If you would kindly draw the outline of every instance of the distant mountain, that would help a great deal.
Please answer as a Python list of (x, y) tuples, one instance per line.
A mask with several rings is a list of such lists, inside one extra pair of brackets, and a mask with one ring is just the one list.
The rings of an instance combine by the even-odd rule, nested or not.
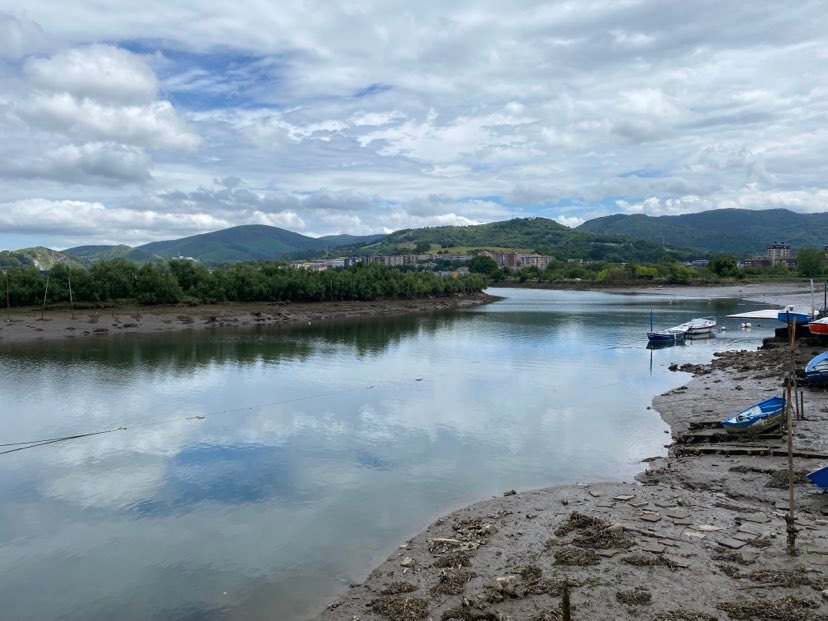
[(159, 258), (190, 257), (209, 263), (275, 259), (295, 255), (299, 253), (313, 253), (333, 247), (374, 242), (383, 235), (360, 236), (336, 235), (319, 238), (313, 238), (279, 228), (265, 225), (244, 225), (169, 241), (152, 242), (132, 249), (127, 258), (138, 261), (145, 261)]
[(82, 264), (73, 257), (62, 252), (43, 247), (34, 247), (11, 251), (0, 251), (0, 267), (32, 266), (39, 270), (46, 270), (50, 269), (58, 262), (75, 267), (80, 267)]
[(62, 251), (65, 254), (81, 260), (102, 260), (126, 257), (133, 249), (129, 246), (123, 245), (86, 245), (66, 249)]
[(644, 215), (614, 215), (590, 220), (578, 227), (577, 231), (606, 234), (620, 234), (643, 239), (652, 242), (693, 248), (701, 251), (730, 253), (740, 256), (764, 254), (768, 244), (778, 241), (790, 244), (794, 252), (801, 247), (821, 247), (828, 243), (828, 213), (802, 214), (783, 209), (757, 210), (733, 209), (721, 209), (692, 214), (653, 217)]
[(680, 260), (700, 255), (682, 248), (680, 244), (665, 251), (660, 243), (643, 242), (624, 235), (596, 234), (572, 229), (546, 218), (535, 217), (511, 220), (471, 226), (449, 226), (401, 230), (388, 235), (378, 242), (359, 248), (352, 248), (354, 253), (389, 254), (411, 252), (418, 247), (479, 249), (494, 248), (534, 251), (550, 254), (562, 259), (586, 259), (628, 261), (656, 261), (666, 253)]

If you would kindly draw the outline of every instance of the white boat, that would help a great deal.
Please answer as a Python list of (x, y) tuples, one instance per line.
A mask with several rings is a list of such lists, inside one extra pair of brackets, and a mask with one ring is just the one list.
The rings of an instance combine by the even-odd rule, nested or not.
[(680, 331), (691, 337), (696, 335), (707, 334), (711, 334), (717, 323), (717, 322), (715, 317), (704, 317), (702, 318), (694, 318), (689, 321), (670, 328), (670, 331)]

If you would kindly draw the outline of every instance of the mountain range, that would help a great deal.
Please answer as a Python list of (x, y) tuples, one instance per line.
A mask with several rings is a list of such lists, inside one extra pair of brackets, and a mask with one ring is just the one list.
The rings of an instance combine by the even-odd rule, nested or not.
[(782, 209), (763, 210), (723, 209), (677, 216), (615, 215), (590, 220), (573, 230), (552, 220), (538, 217), (517, 219), (472, 226), (448, 226), (401, 230), (387, 235), (352, 236), (340, 235), (313, 238), (275, 227), (260, 225), (243, 225), (214, 232), (136, 246), (78, 246), (61, 252), (42, 247), (0, 252), (0, 266), (24, 264), (47, 269), (58, 260), (80, 265), (99, 260), (121, 257), (139, 262), (176, 257), (191, 257), (208, 264), (240, 261), (370, 254), (394, 254), (442, 250), (464, 252), (470, 249), (503, 249), (550, 254), (562, 259), (603, 259), (615, 261), (656, 261), (665, 254), (684, 260), (721, 252), (742, 256), (765, 253), (767, 244), (780, 241), (790, 244), (794, 250), (804, 246), (823, 247), (828, 241), (828, 213), (802, 214)]

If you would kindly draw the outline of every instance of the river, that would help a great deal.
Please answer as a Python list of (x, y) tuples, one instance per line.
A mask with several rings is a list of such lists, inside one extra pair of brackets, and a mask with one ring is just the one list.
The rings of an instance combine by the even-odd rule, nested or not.
[[(307, 619), (350, 583), (359, 581), (400, 543), (452, 509), (509, 490), (585, 481), (630, 480), (642, 469), (641, 458), (666, 452), (667, 427), (649, 406), (653, 396), (686, 382), (689, 376), (666, 370), (671, 362), (708, 362), (715, 350), (755, 348), (775, 325), (740, 330), (738, 320), (722, 320), (725, 314), (761, 308), (755, 303), (503, 288), (489, 292), (506, 298), (496, 303), (449, 314), (317, 325), (294, 329), (268, 328), (117, 337), (21, 345), (0, 349), (0, 444), (0, 598), (3, 618), (19, 620), (156, 619)], [(716, 338), (653, 351), (645, 348), (649, 309), (653, 308), (658, 329), (698, 316), (717, 315), (727, 331), (716, 331)], [(19, 442), (100, 432), (105, 433), (28, 448)]]

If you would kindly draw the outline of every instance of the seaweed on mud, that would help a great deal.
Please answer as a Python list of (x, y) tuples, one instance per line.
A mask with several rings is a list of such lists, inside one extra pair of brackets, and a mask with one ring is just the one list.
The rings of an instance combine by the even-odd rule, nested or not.
[(555, 535), (559, 537), (563, 536), (575, 530), (598, 526), (609, 526), (608, 522), (599, 518), (589, 516), (573, 511), (567, 518), (555, 531)]
[(481, 517), (460, 520), (452, 526), (453, 530), (457, 533), (457, 538), (463, 541), (477, 541), (485, 538), (497, 532), (497, 528), (493, 525), (484, 522)]
[(634, 541), (625, 535), (622, 526), (615, 527), (600, 525), (595, 525), (582, 530), (573, 540), (573, 544), (583, 547), (589, 547), (595, 549), (628, 549), (634, 545)]
[(713, 560), (740, 564), (741, 565), (746, 565), (752, 562), (745, 559), (739, 552), (731, 550), (723, 550), (715, 553), (712, 557)]
[(432, 596), (440, 594), (451, 595), (458, 595), (464, 592), (467, 583), (478, 574), (462, 569), (443, 569), (439, 577), (439, 581), (430, 591)]
[(669, 611), (662, 612), (653, 617), (653, 621), (718, 621), (717, 617), (702, 612), (684, 609), (677, 609)]
[(562, 617), (562, 613), (558, 610), (551, 609), (539, 612), (533, 619), (533, 621), (561, 621)]
[(738, 567), (733, 565), (723, 564), (718, 564), (717, 566), (722, 573), (731, 578), (735, 578), (737, 579), (741, 577), (741, 573)]
[(381, 595), (395, 595), (412, 592), (418, 589), (416, 585), (403, 581), (395, 581), (390, 583), (381, 591)]
[(449, 609), (443, 612), (441, 616), (441, 621), (500, 621), (500, 616), (486, 604), (472, 599), (468, 599), (464, 597), (461, 601), (460, 605)]
[(620, 559), (623, 563), (634, 566), (664, 566), (674, 570), (679, 566), (674, 562), (661, 556), (637, 554), (634, 554)]
[(454, 550), (443, 555), (436, 560), (433, 564), (434, 567), (442, 568), (451, 567), (467, 567), (471, 565), (471, 558), (467, 551), (461, 550)]
[(600, 557), (592, 550), (570, 547), (566, 547), (555, 551), (554, 556), (556, 564), (561, 565), (587, 566), (600, 564)]
[(615, 593), (616, 599), (620, 602), (627, 605), (648, 605), (651, 601), (652, 597), (650, 591), (642, 587), (636, 587), (635, 589), (626, 591), (619, 591)]
[(800, 567), (793, 570), (773, 570), (769, 569), (761, 570), (756, 570), (745, 576), (752, 581), (764, 584), (778, 584), (785, 587), (812, 586), (820, 590), (824, 589), (825, 577), (810, 575), (808, 571)]
[(528, 565), (521, 568), (518, 572), (525, 582), (530, 583), (534, 583), (539, 581), (542, 577), (542, 570), (538, 566), (532, 565)]
[(428, 605), (427, 601), (421, 598), (411, 596), (407, 597), (398, 595), (389, 595), (371, 601), (369, 604), (371, 610), (388, 618), (392, 621), (418, 621), (427, 617), (428, 613)]
[(746, 543), (748, 546), (756, 548), (767, 548), (772, 546), (772, 540), (766, 537), (764, 538), (760, 537)]
[(775, 600), (755, 599), (719, 603), (718, 608), (724, 611), (731, 617), (738, 620), (747, 619), (759, 621), (806, 621), (810, 616), (810, 610), (819, 608), (819, 604), (813, 601), (795, 597), (787, 597)]
[[(769, 477), (765, 487), (779, 489), (788, 489), (788, 469), (780, 469), (769, 473)], [(794, 471), (794, 484), (804, 484), (808, 483), (807, 475), (809, 471), (807, 470), (800, 469)]]

